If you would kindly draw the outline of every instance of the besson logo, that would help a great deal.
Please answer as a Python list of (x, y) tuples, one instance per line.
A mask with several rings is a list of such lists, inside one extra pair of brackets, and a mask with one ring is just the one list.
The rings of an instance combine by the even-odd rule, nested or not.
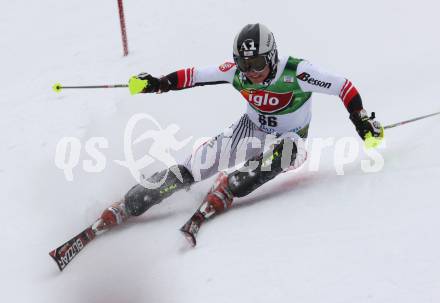
[(318, 80), (311, 77), (311, 75), (305, 72), (304, 72), (297, 76), (298, 80), (299, 79), (310, 84), (315, 85), (321, 87), (327, 88), (327, 89), (331, 87), (331, 83)]

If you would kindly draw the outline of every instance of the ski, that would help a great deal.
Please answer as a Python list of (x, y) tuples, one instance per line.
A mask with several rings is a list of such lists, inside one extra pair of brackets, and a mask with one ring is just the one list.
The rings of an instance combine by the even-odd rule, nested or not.
[(94, 224), (90, 226), (74, 237), (57, 248), (48, 253), (57, 264), (60, 271), (64, 271), (63, 270), (84, 247), (93, 240), (95, 239), (95, 237), (106, 230), (96, 231), (94, 228), (100, 220), (97, 220)]
[(197, 243), (196, 238), (198, 232), (202, 223), (203, 223), (205, 219), (203, 215), (203, 214), (198, 211), (179, 229), (192, 247), (195, 247)]
[(195, 247), (196, 245), (196, 234), (188, 230), (184, 230), (183, 227), (180, 230), (188, 242), (191, 246), (191, 247)]

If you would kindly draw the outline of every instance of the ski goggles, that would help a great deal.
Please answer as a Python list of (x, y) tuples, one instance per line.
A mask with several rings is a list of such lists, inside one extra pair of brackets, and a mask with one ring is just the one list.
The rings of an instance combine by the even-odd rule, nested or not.
[(248, 72), (252, 71), (259, 72), (263, 71), (264, 69), (268, 64), (267, 58), (268, 57), (264, 56), (259, 55), (261, 56), (242, 58), (244, 57), (234, 57), (234, 60), (237, 65), (237, 68), (242, 72)]

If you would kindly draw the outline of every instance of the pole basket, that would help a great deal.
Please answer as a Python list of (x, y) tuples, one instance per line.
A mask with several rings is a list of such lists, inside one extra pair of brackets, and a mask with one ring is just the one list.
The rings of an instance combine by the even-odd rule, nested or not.
[(120, 22), (121, 32), (123, 47), (123, 52), (124, 56), (127, 56), (128, 54), (128, 46), (127, 37), (125, 20), (123, 6), (123, 0), (117, 0), (118, 4), (119, 16)]

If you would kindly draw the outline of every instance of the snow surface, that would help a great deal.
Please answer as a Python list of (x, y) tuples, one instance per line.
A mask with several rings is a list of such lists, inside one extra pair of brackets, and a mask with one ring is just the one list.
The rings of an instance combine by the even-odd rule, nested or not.
[[(213, 86), (159, 95), (130, 96), (125, 89), (65, 91), (57, 95), (51, 91), (52, 84), (58, 81), (66, 85), (125, 83), (131, 75), (146, 71), (159, 76), (183, 67), (219, 64), (231, 60), (233, 36), (244, 24), (261, 21), (274, 31), (280, 53), (304, 58), (351, 79), (361, 92), (367, 110), (376, 111), (378, 119), (386, 124), (438, 110), (439, 28), (439, 1), (351, 1), (345, 0), (323, 1), (125, 1), (130, 56), (122, 57), (116, 1), (31, 1), (3, 1), (0, 16), (1, 47), (0, 134), (1, 149), (0, 178), (2, 202), (1, 221), (0, 284), (2, 302), (390, 302), (440, 302), (439, 186), (440, 170), (439, 150), (440, 146), (439, 118), (433, 118), (387, 131), (387, 148), (381, 150), (386, 165), (379, 173), (365, 174), (360, 168), (363, 153), (338, 176), (333, 164), (334, 146), (324, 149), (318, 171), (303, 170), (283, 175), (247, 197), (237, 200), (233, 209), (207, 223), (199, 233), (199, 246), (190, 248), (177, 230), (196, 209), (210, 185), (210, 181), (198, 184), (188, 192), (180, 192), (127, 225), (106, 234), (92, 243), (61, 274), (47, 253), (89, 225), (111, 202), (119, 199), (134, 182), (128, 170), (112, 162), (123, 158), (123, 132), (128, 119), (135, 113), (149, 113), (165, 126), (174, 123), (181, 127), (177, 138), (212, 136), (238, 118), (246, 106), (238, 93), (228, 86)], [(107, 137), (110, 146), (104, 152), (108, 160), (105, 170), (99, 173), (85, 173), (79, 165), (73, 170), (74, 180), (69, 183), (54, 163), (56, 145), (62, 137), (80, 138), (83, 144), (91, 137)], [(338, 98), (315, 94), (311, 138), (355, 136), (355, 132)], [(91, 159), (83, 151), (81, 160)]]

